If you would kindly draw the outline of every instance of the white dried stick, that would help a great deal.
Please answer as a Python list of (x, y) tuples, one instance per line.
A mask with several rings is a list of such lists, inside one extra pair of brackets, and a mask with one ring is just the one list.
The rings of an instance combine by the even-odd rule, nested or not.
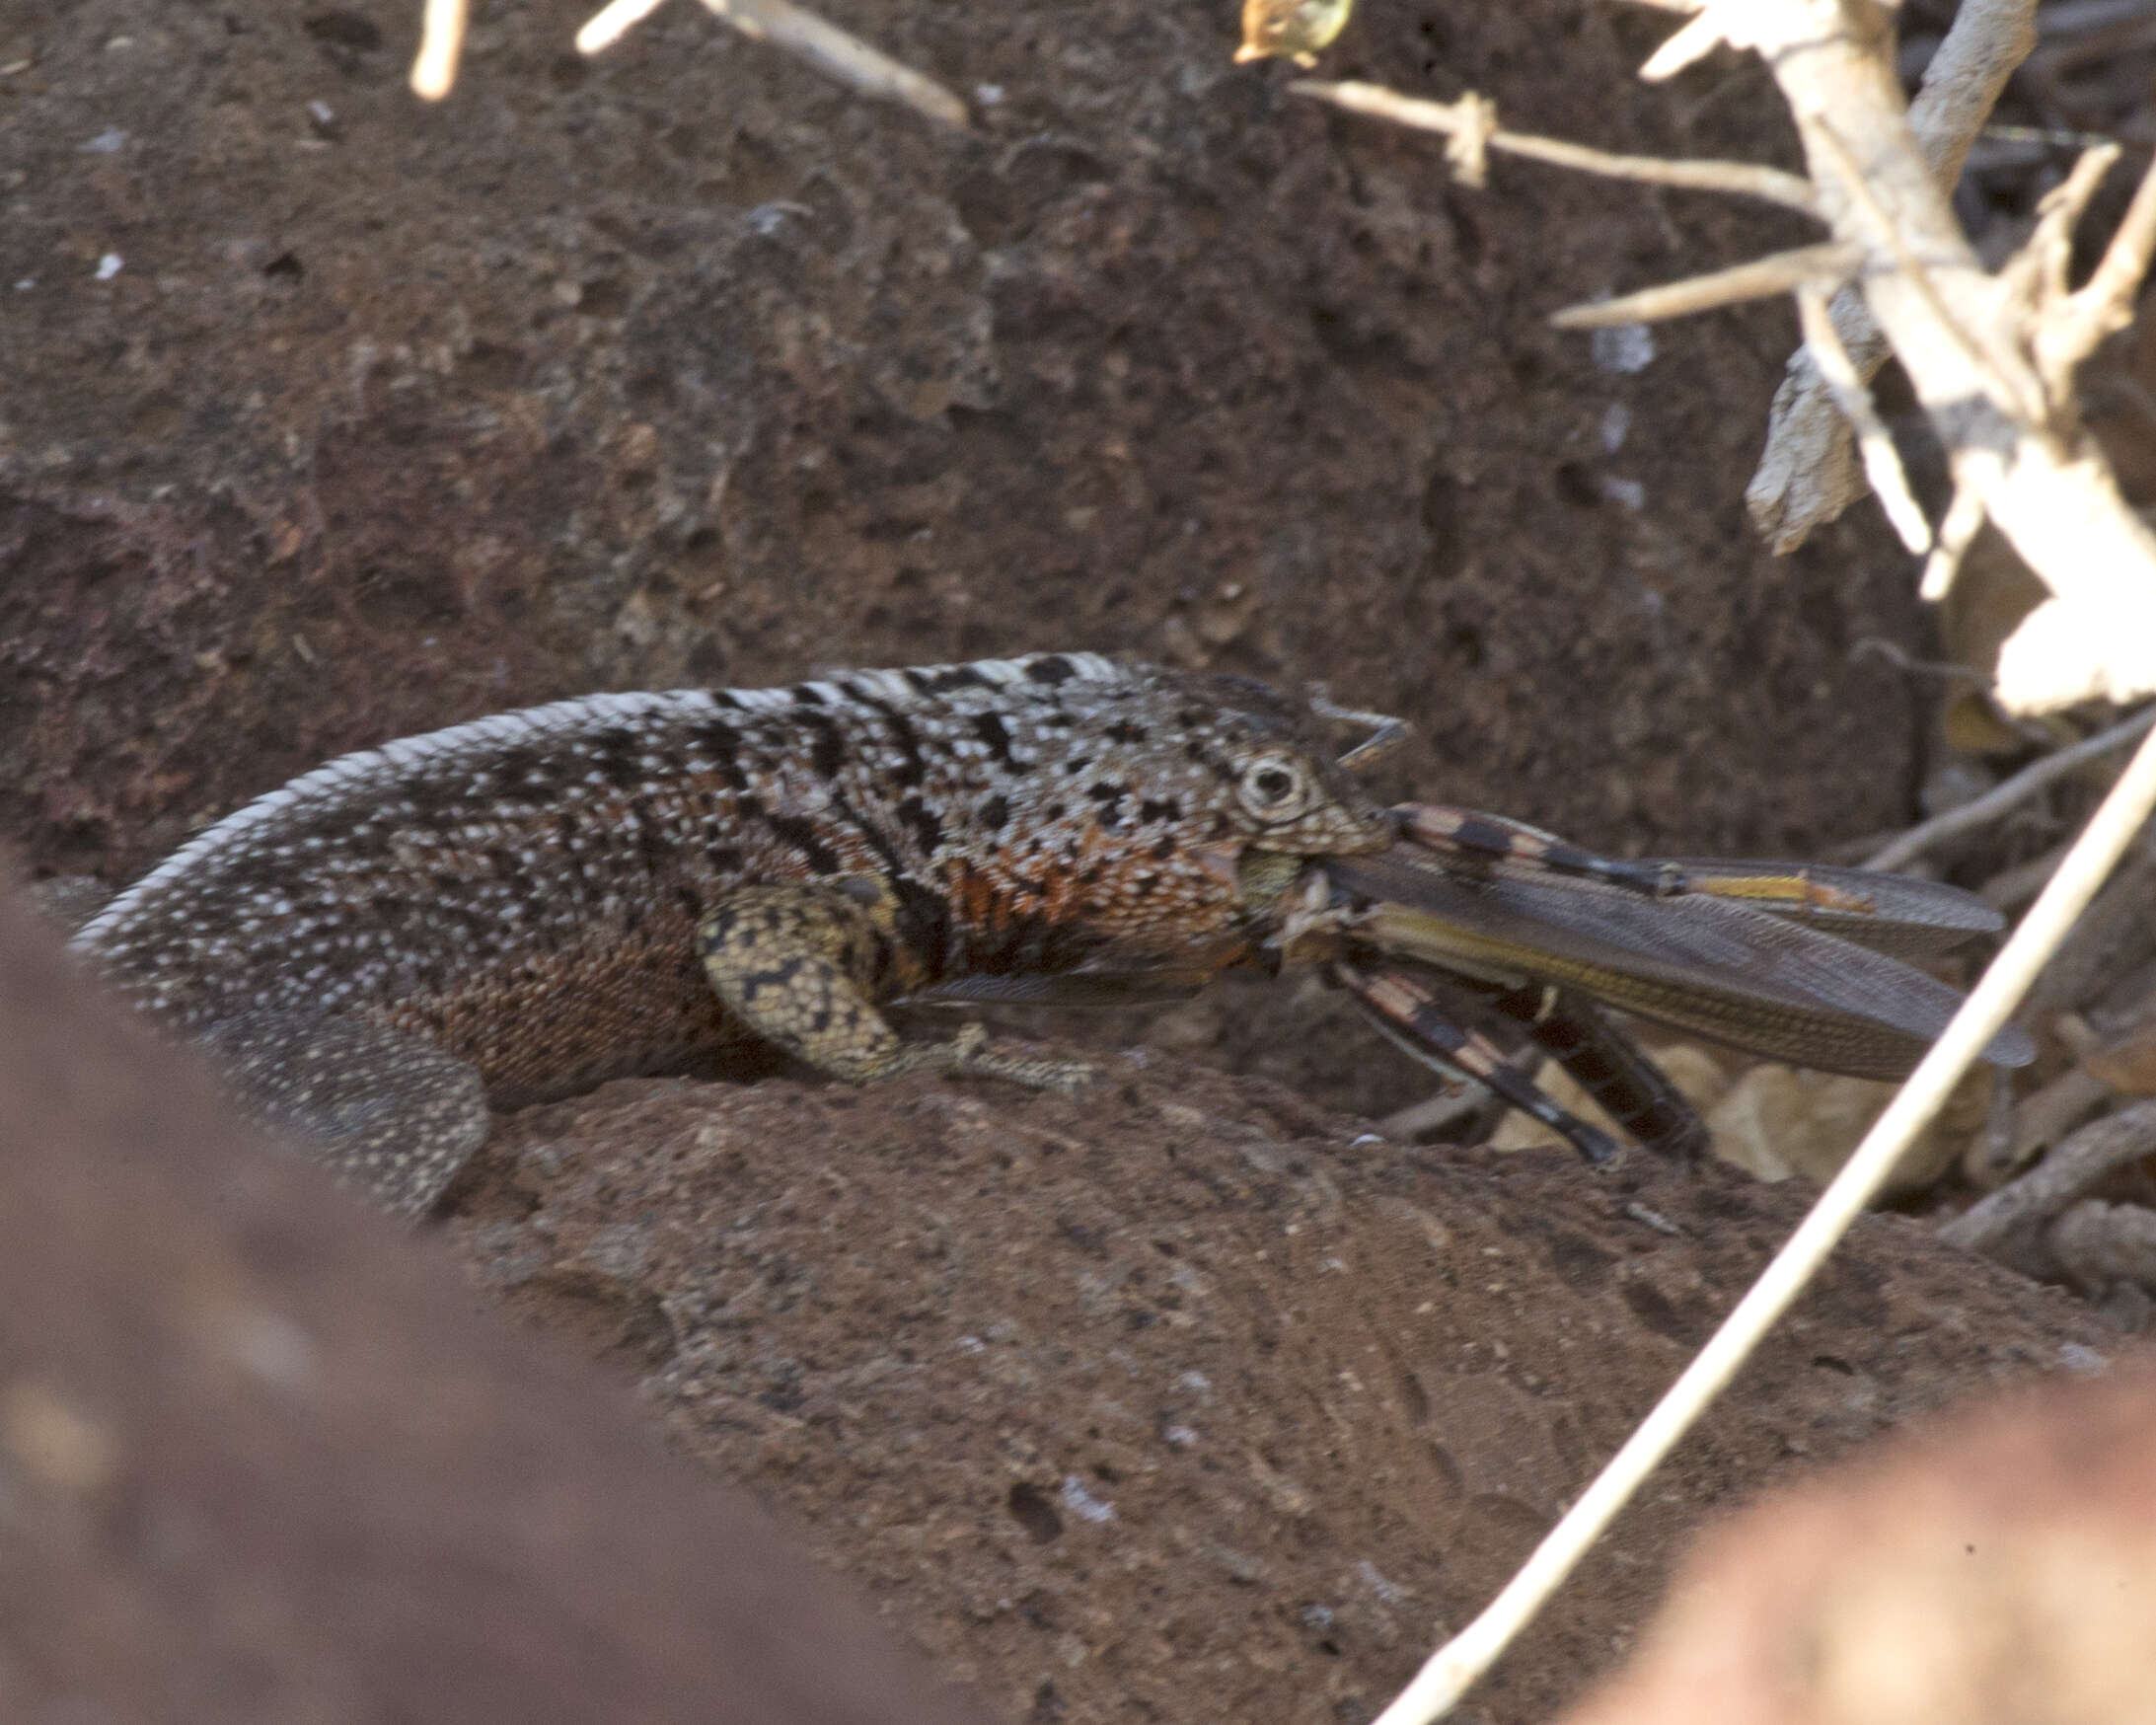
[[(2130, 324), (2136, 297), (2156, 246), (2156, 163), (2152, 163), (2103, 260), (2082, 289), (2063, 298), (2038, 333), (2037, 361), (2041, 373), (2061, 380), (2107, 337)], [(2116, 147), (2088, 152), (2107, 168), (2117, 154)], [(2064, 259), (2060, 258), (2059, 278), (2063, 282)]]
[(574, 37), (574, 45), (581, 54), (593, 56), (612, 46), (658, 8), (665, 0), (610, 0), (609, 4), (586, 21)]
[[(708, 10), (750, 38), (771, 42), (871, 98), (900, 102), (939, 123), (963, 130), (971, 118), (963, 101), (945, 87), (789, 0), (703, 0)], [(469, 0), (425, 0), (420, 44), (410, 75), (410, 88), (424, 99), (441, 100), (454, 86), (466, 29)], [(574, 44), (585, 56), (595, 55), (612, 46), (663, 4), (663, 0), (610, 0), (577, 31)]]
[(1796, 249), (1616, 297), (1570, 306), (1550, 315), (1550, 326), (1562, 330), (1594, 329), (1666, 320), (1789, 292), (1810, 284), (1831, 289), (1842, 281), (1863, 262), (1862, 249), (1833, 241)]
[(1678, 160), (1611, 153), (1553, 138), (1509, 131), (1495, 126), (1493, 105), (1472, 94), (1453, 104), (1410, 98), (1374, 84), (1302, 79), (1289, 84), (1292, 93), (1313, 97), (1348, 111), (1453, 137), (1466, 136), (1477, 153), (1487, 148), (1609, 177), (1697, 189), (1733, 192), (1772, 201), (1808, 214), (1819, 214), (1812, 185), (1802, 177), (1771, 168), (1743, 162)]
[[(962, 129), (970, 122), (964, 102), (944, 86), (790, 0), (703, 0), (708, 11), (753, 39), (768, 41), (871, 98), (898, 102), (939, 123)], [(592, 56), (610, 47), (656, 10), (663, 0), (611, 0), (578, 30), (574, 43), (581, 53)]]
[(2156, 726), (2156, 707), (2150, 707), (2089, 737), (2044, 756), (1982, 794), (1912, 827), (1865, 859), (1858, 866), (1873, 870), (1892, 871), (1901, 869), (1933, 846), (1949, 838), (1990, 824), (2085, 765), (2120, 749)]
[[(1863, 481), (1852, 458), (1850, 428), (1839, 412), (1831, 390), (1799, 348), (1770, 410), (1768, 437), (1746, 498), (1755, 526), (1778, 554), (1792, 552), (1818, 527), (1835, 518), (1864, 492)], [(1918, 95), (1908, 109), (1908, 126), (1940, 186), (1950, 188), (1958, 180), (1970, 147), (1988, 117), (2008, 77), (2035, 45), (2035, 0), (1963, 0), (1950, 31), (1926, 68)], [(1886, 359), (1888, 345), (1857, 291), (1837, 294), (1831, 309), (1836, 331), (1859, 373), (1868, 383)]]
[(873, 99), (897, 101), (938, 123), (962, 130), (970, 123), (965, 103), (939, 82), (904, 64), (858, 38), (788, 0), (703, 0), (708, 10), (750, 37), (768, 41)]
[(426, 0), (422, 15), (420, 41), (409, 76), (409, 88), (424, 100), (437, 101), (444, 99), (454, 87), (468, 17), (467, 0)]
[(1868, 478), (1890, 520), (1912, 555), (1924, 555), (1932, 549), (1931, 531), (1908, 486), (1899, 455), (1832, 323), (1825, 292), (1809, 282), (1798, 285), (1796, 296), (1807, 354), (1832, 392), (1844, 415), (1854, 429)]

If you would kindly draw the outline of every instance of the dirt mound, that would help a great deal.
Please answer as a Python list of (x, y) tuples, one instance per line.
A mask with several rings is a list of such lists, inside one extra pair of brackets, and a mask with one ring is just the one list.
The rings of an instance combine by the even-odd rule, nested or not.
[[(864, 1092), (776, 1080), (746, 1088), (641, 1081), (514, 1117), (496, 1136), (451, 1226), (487, 1297), (632, 1377), (681, 1448), (811, 1522), (817, 1548), (879, 1597), (888, 1615), (1013, 1719), (1369, 1718), (1447, 1628), (1462, 1626), (1652, 1402), (1802, 1212), (1802, 1196), (1721, 1168), (1685, 1173), (1640, 1156), (1603, 1177), (1560, 1152), (1440, 1154), (1398, 1149), (1265, 1083), (1126, 1057), (1080, 1101), (1013, 1093), (1004, 1087), (909, 1080)], [(2112, 1338), (2083, 1307), (1937, 1244), (1913, 1223), (1873, 1217), (1465, 1718), (1542, 1719), (1615, 1660), (1656, 1601), (1673, 1539), (1764, 1482), (2013, 1372), (2094, 1366)]]

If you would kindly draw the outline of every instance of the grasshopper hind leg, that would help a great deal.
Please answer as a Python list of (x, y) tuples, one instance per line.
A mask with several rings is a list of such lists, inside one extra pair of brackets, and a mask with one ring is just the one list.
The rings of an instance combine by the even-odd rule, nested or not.
[(1617, 1123), (1640, 1144), (1674, 1161), (1697, 1162), (1712, 1148), (1706, 1124), (1662, 1070), (1607, 1021), (1592, 1003), (1571, 991), (1532, 987), (1490, 994), (1489, 1005), (1517, 1023)]
[(1616, 1160), (1619, 1148), (1609, 1136), (1567, 1111), (1509, 1064), (1502, 1051), (1480, 1033), (1457, 1023), (1431, 993), (1396, 965), (1367, 973), (1342, 960), (1330, 966), (1331, 979), (1350, 994), (1375, 1028), (1410, 1057), (1448, 1077), (1477, 1081), (1515, 1108), (1552, 1128), (1592, 1165), (1604, 1165)]

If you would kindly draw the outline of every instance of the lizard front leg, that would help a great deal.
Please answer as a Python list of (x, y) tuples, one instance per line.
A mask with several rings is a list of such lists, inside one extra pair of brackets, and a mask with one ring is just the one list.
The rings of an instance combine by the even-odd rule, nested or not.
[(899, 899), (888, 882), (874, 875), (850, 875), (812, 883), (742, 888), (719, 901), (699, 924), (699, 945), (706, 976), (718, 997), (752, 1031), (827, 1075), (860, 1085), (918, 1071), (967, 1072), (999, 1077), (1033, 1088), (1075, 1094), (1092, 1076), (1084, 1064), (1043, 1060), (995, 1051), (977, 1024), (947, 1042), (906, 1043), (874, 1003), (879, 980), (891, 974)]

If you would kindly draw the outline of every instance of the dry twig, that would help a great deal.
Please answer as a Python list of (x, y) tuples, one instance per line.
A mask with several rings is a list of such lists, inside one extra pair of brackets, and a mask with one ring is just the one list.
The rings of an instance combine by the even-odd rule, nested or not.
[(789, 0), (702, 0), (710, 12), (754, 39), (765, 40), (873, 99), (899, 102), (935, 122), (957, 129), (968, 127), (969, 117), (964, 101), (942, 85)]
[(1796, 297), (1807, 352), (1855, 431), (1867, 475), (1893, 525), (1911, 554), (1922, 555), (1931, 550), (1931, 532), (1909, 487), (1893, 439), (1876, 412), (1867, 389), (1833, 328), (1825, 292), (1809, 281), (1796, 287)]
[(2116, 1168), (2156, 1152), (2156, 1101), (2142, 1101), (2081, 1128), (2064, 1139), (2029, 1172), (1986, 1197), (1937, 1230), (1940, 1238), (1952, 1244), (2040, 1270), (2049, 1267), (2040, 1243), (2043, 1227)]
[(409, 77), (410, 89), (424, 100), (437, 101), (447, 97), (455, 83), (468, 18), (468, 0), (426, 0), (422, 16), (420, 42)]
[(638, 24), (655, 12), (665, 0), (612, 0), (586, 21), (576, 34), (573, 43), (581, 54), (591, 56), (611, 47)]
[[(951, 90), (789, 0), (702, 0), (710, 12), (753, 39), (766, 40), (871, 98), (899, 102), (936, 122), (961, 129), (970, 124), (966, 105)], [(468, 0), (426, 0), (420, 45), (411, 74), (411, 89), (431, 101), (447, 96), (454, 83), (465, 30)], [(576, 47), (588, 56), (610, 47), (663, 4), (663, 0), (611, 0), (576, 33)]]
[(1494, 106), (1474, 95), (1450, 104), (1404, 97), (1376, 85), (1300, 79), (1288, 87), (1293, 93), (1310, 96), (1352, 112), (1467, 141), (1475, 156), (1489, 148), (1563, 167), (1638, 182), (1753, 196), (1816, 216), (1819, 207), (1811, 184), (1801, 177), (1750, 163), (1677, 160), (1610, 153), (1547, 137), (1507, 131), (1494, 125)]
[[(2037, 334), (2037, 359), (2040, 371), (2064, 389), (2074, 368), (2107, 337), (2130, 324), (2135, 298), (2156, 247), (2156, 163), (2152, 163), (2103, 260), (2081, 290), (2063, 296), (2054, 315)], [(2116, 159), (2117, 151), (2106, 145), (2103, 152), (2092, 150), (2088, 156), (2101, 159), (2098, 175)], [(2055, 280), (2063, 290), (2065, 259), (2060, 255)]]
[(1900, 869), (1936, 844), (1991, 823), (2080, 768), (2125, 746), (2156, 725), (2156, 707), (2150, 707), (2096, 734), (2040, 759), (1980, 796), (1908, 829), (1862, 862), (1861, 867), (1886, 871)]
[(1945, 598), (1968, 551), (1984, 523), (1985, 513), (1980, 495), (1971, 488), (1957, 488), (1934, 537), (1934, 547), (1926, 562), (1919, 585), (1919, 597), (1933, 604)]
[(1832, 287), (1846, 280), (1863, 260), (1861, 249), (1833, 241), (1786, 252), (1613, 298), (1568, 307), (1550, 315), (1551, 326), (1566, 331), (1662, 321), (1813, 286)]

